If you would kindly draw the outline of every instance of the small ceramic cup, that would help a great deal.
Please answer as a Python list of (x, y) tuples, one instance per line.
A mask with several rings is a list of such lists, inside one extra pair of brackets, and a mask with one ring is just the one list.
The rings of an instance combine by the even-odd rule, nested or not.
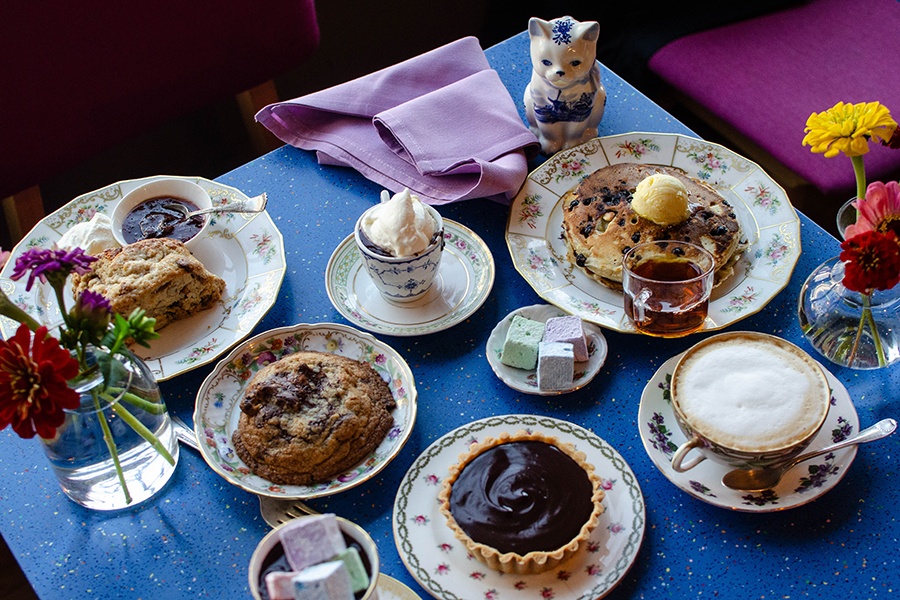
[[(113, 235), (118, 243), (124, 246), (129, 243), (123, 235), (123, 223), (127, 215), (136, 207), (146, 201), (154, 198), (167, 197), (184, 200), (198, 208), (189, 210), (212, 208), (212, 201), (206, 190), (196, 183), (183, 178), (161, 178), (140, 185), (126, 194), (116, 205), (111, 216)], [(190, 239), (183, 241), (190, 250), (200, 239), (204, 238), (210, 222), (210, 214), (197, 217), (204, 220), (202, 226)]]
[[(673, 454), (671, 463), (674, 471), (684, 472), (709, 459), (732, 468), (763, 468), (796, 456), (807, 447), (820, 430), (828, 414), (831, 396), (829, 384), (820, 365), (801, 349), (788, 341), (771, 335), (746, 331), (717, 334), (696, 344), (686, 351), (673, 370), (670, 386), (673, 411), (678, 425), (688, 439)], [(700, 453), (687, 461), (687, 456), (694, 448)]]
[(699, 246), (687, 242), (664, 240), (638, 244), (628, 250), (623, 257), (622, 270), (625, 312), (636, 329), (642, 333), (659, 337), (680, 337), (701, 329), (707, 317), (710, 294), (714, 285), (715, 262), (711, 253)]
[(435, 221), (437, 234), (433, 242), (418, 255), (406, 257), (389, 257), (375, 253), (366, 246), (360, 236), (361, 224), (367, 213), (375, 207), (369, 209), (361, 215), (355, 226), (354, 237), (362, 257), (365, 270), (382, 296), (390, 302), (405, 304), (422, 298), (432, 286), (438, 271), (444, 246), (443, 221), (439, 212), (430, 205), (422, 204)]
[[(365, 561), (368, 565), (370, 584), (360, 600), (378, 600), (377, 586), (380, 569), (380, 561), (376, 545), (369, 534), (358, 525), (341, 517), (336, 517), (338, 525), (348, 544), (355, 542), (363, 551)], [(248, 572), (249, 587), (255, 600), (262, 600), (260, 588), (264, 568), (268, 565), (271, 553), (277, 549), (280, 550), (279, 530), (289, 522), (285, 522), (276, 527), (262, 538), (251, 557)], [(297, 518), (307, 518), (302, 516)]]

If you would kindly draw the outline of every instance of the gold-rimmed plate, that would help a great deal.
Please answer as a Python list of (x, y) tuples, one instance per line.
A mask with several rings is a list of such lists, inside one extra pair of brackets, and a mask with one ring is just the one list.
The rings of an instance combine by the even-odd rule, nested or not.
[[(352, 488), (375, 476), (398, 454), (411, 434), (417, 412), (417, 392), (411, 369), (403, 358), (392, 348), (369, 334), (344, 325), (329, 323), (302, 324), (274, 329), (250, 338), (234, 349), (215, 366), (198, 391), (193, 418), (195, 433), (199, 441), (201, 455), (211, 468), (230, 483), (257, 495), (283, 499), (307, 499), (331, 495)], [(255, 372), (274, 361), (298, 351), (315, 351), (336, 354), (367, 363), (388, 383), (397, 405), (393, 411), (394, 425), (379, 446), (357, 465), (323, 482), (311, 485), (279, 485), (253, 473), (235, 452), (232, 440), (240, 415), (239, 405), (244, 389)]]
[[(254, 215), (215, 214), (203, 239), (198, 240), (192, 252), (208, 270), (223, 278), (227, 284), (222, 301), (210, 309), (172, 323), (161, 329), (159, 339), (152, 341), (149, 349), (136, 345), (130, 349), (148, 364), (159, 382), (212, 362), (248, 335), (275, 303), (286, 269), (283, 238), (267, 212)], [(96, 213), (110, 215), (116, 204), (131, 190), (148, 182), (163, 178), (188, 180), (202, 186), (213, 199), (246, 200), (247, 196), (238, 189), (198, 177), (155, 176), (141, 179), (122, 181), (80, 196), (40, 221), (13, 250), (10, 259), (0, 273), (0, 287), (15, 304), (42, 322), (50, 325), (61, 322), (60, 310), (50, 286), (37, 284), (29, 291), (25, 290), (27, 279), (10, 280), (16, 258), (30, 248), (51, 248), (71, 226), (90, 220)], [(10, 337), (19, 324), (0, 316), (0, 335)]]
[(585, 320), (621, 332), (637, 332), (624, 311), (622, 294), (596, 282), (567, 260), (566, 245), (562, 237), (562, 213), (561, 198), (585, 177), (605, 166), (622, 163), (656, 164), (677, 167), (714, 187), (734, 208), (749, 246), (735, 266), (734, 274), (717, 286), (710, 301), (709, 314), (701, 331), (718, 330), (758, 312), (787, 285), (801, 252), (800, 221), (784, 190), (756, 164), (717, 144), (678, 134), (652, 133), (629, 133), (595, 139), (556, 154), (530, 174), (511, 205), (506, 233), (507, 242), (514, 266), (542, 299)]

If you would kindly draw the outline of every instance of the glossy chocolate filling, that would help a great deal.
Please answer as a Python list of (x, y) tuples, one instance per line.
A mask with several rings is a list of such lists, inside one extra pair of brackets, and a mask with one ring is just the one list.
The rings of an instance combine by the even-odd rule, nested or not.
[(524, 555), (531, 551), (554, 551), (573, 540), (590, 517), (593, 507), (593, 486), (585, 470), (573, 459), (553, 445), (538, 441), (507, 442), (482, 452), (466, 465), (451, 488), (450, 510), (459, 527), (475, 541), (494, 548), (502, 553), (513, 552)]

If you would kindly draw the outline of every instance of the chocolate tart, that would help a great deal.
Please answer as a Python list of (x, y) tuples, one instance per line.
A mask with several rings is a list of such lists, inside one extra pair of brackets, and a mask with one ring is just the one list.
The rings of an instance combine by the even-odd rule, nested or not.
[(455, 535), (473, 556), (490, 568), (498, 571), (523, 575), (540, 573), (556, 567), (574, 555), (586, 544), (604, 509), (602, 502), (605, 495), (598, 477), (584, 455), (573, 446), (543, 434), (521, 431), (514, 434), (505, 433), (472, 445), (450, 469), (439, 496), (440, 510)]

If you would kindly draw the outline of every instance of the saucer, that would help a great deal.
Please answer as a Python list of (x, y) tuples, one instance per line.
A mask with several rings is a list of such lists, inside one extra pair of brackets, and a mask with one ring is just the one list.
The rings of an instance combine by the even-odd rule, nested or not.
[(352, 323), (369, 331), (396, 336), (417, 336), (445, 330), (461, 322), (477, 310), (487, 298), (493, 286), (495, 271), (494, 260), (487, 246), (479, 236), (465, 226), (444, 218), (444, 249), (437, 275), (431, 289), (420, 299), (404, 304), (390, 302), (380, 294), (363, 268), (362, 259), (352, 234), (344, 239), (331, 256), (325, 272), (326, 288), (330, 300), (339, 313)]
[(599, 327), (591, 323), (583, 322), (583, 326), (588, 345), (589, 357), (587, 361), (575, 363), (575, 370), (572, 387), (564, 390), (541, 390), (538, 386), (536, 371), (514, 368), (502, 363), (500, 357), (508, 329), (514, 316), (519, 315), (528, 319), (544, 323), (551, 318), (569, 315), (564, 311), (552, 305), (533, 305), (514, 310), (498, 323), (489, 336), (486, 347), (486, 355), (489, 363), (495, 374), (511, 388), (521, 392), (536, 395), (556, 395), (574, 391), (588, 384), (600, 370), (607, 357), (608, 345)]
[[(392, 519), (395, 544), (401, 559), (412, 577), (431, 595), (440, 599), (553, 598), (557, 600), (582, 600), (603, 598), (621, 581), (637, 558), (646, 526), (645, 503), (637, 478), (622, 456), (606, 442), (591, 432), (573, 423), (538, 415), (504, 415), (477, 420), (450, 431), (434, 442), (415, 459), (399, 485), (394, 505)], [(447, 525), (437, 500), (442, 481), (449, 469), (472, 442), (523, 429), (540, 432), (571, 444), (581, 451), (603, 479), (605, 510), (585, 549), (558, 567), (543, 573), (527, 575), (504, 574), (490, 569), (473, 558)]]
[[(804, 461), (788, 471), (776, 487), (760, 492), (741, 492), (726, 487), (720, 480), (730, 469), (726, 466), (707, 459), (685, 473), (674, 472), (671, 465), (671, 458), (678, 447), (687, 439), (675, 420), (669, 392), (671, 375), (681, 354), (666, 361), (657, 371), (645, 387), (641, 398), (638, 422), (644, 448), (655, 465), (672, 483), (695, 498), (719, 507), (745, 512), (773, 512), (801, 506), (818, 498), (838, 484), (854, 460), (857, 450), (855, 445)], [(823, 368), (832, 392), (831, 405), (827, 418), (818, 434), (809, 445), (808, 451), (845, 439), (859, 432), (858, 415), (846, 389), (828, 370)]]
[(421, 600), (420, 596), (413, 591), (407, 586), (401, 582), (381, 572), (378, 576), (377, 588), (378, 594), (378, 600)]

